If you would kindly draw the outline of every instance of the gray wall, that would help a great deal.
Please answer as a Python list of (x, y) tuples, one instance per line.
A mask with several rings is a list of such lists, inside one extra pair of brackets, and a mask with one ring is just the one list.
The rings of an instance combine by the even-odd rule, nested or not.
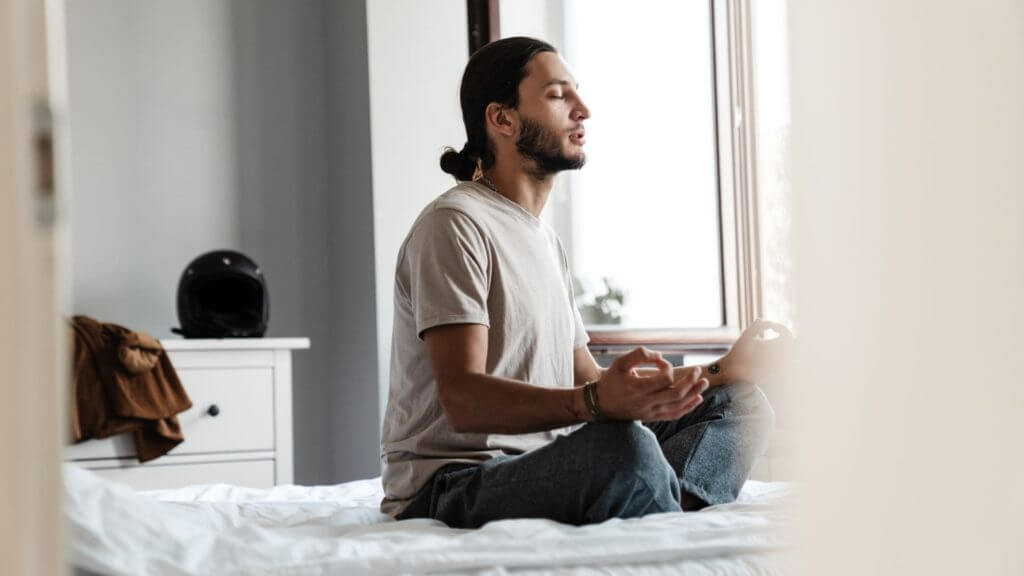
[(171, 2), (152, 0), (69, 0), (67, 14), (73, 175), (71, 201), (73, 311), (166, 337), (176, 321), (174, 302), (179, 273), (189, 260), (203, 251), (222, 247), (239, 249), (253, 257), (266, 272), (271, 300), (270, 336), (309, 336), (313, 349), (295, 353), (294, 378), (296, 482), (328, 483), (375, 475), (379, 470), (377, 359), (366, 20), (365, 3), (315, 0), (191, 0)]
[(327, 28), (327, 87), (329, 139), (329, 215), (331, 223), (328, 240), (334, 264), (330, 267), (332, 312), (329, 319), (332, 341), (338, 353), (331, 356), (329, 370), (341, 384), (334, 386), (328, 421), (333, 424), (335, 477), (341, 480), (373, 476), (380, 473), (379, 446), (380, 422), (377, 334), (377, 313), (375, 302), (374, 198), (372, 190), (370, 104), (366, 4), (362, 1), (325, 0), (325, 20)]
[(234, 97), (231, 75), (230, 3), (189, 1), (172, 3), (99, 0), (73, 0), (67, 3), (68, 59), (72, 164), (71, 214), (73, 310), (166, 336), (175, 323), (174, 292), (182, 267), (200, 251), (219, 246), (237, 246), (238, 231)]

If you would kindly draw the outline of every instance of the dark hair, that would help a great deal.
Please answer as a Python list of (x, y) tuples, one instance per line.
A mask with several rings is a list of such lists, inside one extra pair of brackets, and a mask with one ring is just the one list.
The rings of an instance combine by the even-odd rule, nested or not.
[(491, 168), (495, 160), (493, 151), (485, 130), (485, 110), (490, 103), (497, 102), (514, 109), (518, 104), (518, 86), (527, 73), (525, 68), (534, 56), (543, 52), (556, 52), (553, 46), (543, 41), (526, 37), (510, 37), (487, 44), (472, 55), (467, 64), (461, 81), (460, 100), (467, 140), (461, 151), (448, 147), (440, 158), (441, 169), (459, 180), (471, 180), (479, 162), (483, 169)]

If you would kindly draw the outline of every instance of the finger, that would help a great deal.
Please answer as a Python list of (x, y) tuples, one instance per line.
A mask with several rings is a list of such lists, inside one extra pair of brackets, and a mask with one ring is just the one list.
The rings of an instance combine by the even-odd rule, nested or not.
[(660, 372), (647, 372), (647, 375), (635, 376), (631, 375), (627, 377), (635, 388), (646, 391), (651, 394), (667, 391), (670, 393), (678, 388), (672, 377), (671, 372), (667, 373), (658, 371)]
[(789, 328), (784, 324), (777, 322), (769, 321), (765, 320), (764, 322), (766, 326), (778, 332), (783, 333), (790, 333)]
[(697, 381), (682, 395), (681, 400), (686, 401), (705, 392), (709, 388), (710, 384), (707, 378), (702, 378)]
[(778, 361), (791, 359), (794, 346), (794, 341), (787, 338), (777, 338), (772, 340), (766, 341), (759, 343), (757, 354), (757, 358), (763, 361)]
[(691, 411), (703, 402), (703, 397), (699, 394), (685, 400), (677, 402), (659, 405), (652, 411), (650, 419), (658, 421), (671, 420), (677, 419)]
[(651, 369), (636, 370), (636, 368), (630, 369), (629, 373), (635, 376), (643, 376), (647, 377), (656, 376), (661, 376), (666, 378), (667, 385), (672, 385), (676, 379), (675, 369), (671, 363), (662, 357), (652, 362), (655, 368)]
[(736, 343), (746, 342), (754, 339), (760, 337), (763, 331), (761, 324), (764, 321), (756, 320), (746, 327), (740, 335)]
[(668, 386), (674, 386), (674, 372), (672, 364), (661, 356), (655, 362), (656, 371), (665, 378)]
[(670, 389), (659, 391), (657, 397), (654, 402), (654, 405), (676, 403), (686, 401), (695, 396), (705, 391), (709, 386), (709, 381), (704, 377), (689, 383), (680, 383)]
[(658, 359), (654, 362), (658, 370), (671, 376), (673, 369), (673, 365), (667, 360), (659, 353)]
[(682, 392), (691, 387), (703, 377), (704, 377), (703, 368), (699, 366), (684, 367), (674, 368), (671, 373), (672, 375), (672, 388)]
[(627, 372), (635, 366), (643, 364), (657, 364), (659, 360), (663, 360), (661, 353), (650, 350), (644, 347), (639, 347), (626, 354), (619, 357), (614, 361), (612, 366), (618, 370), (623, 372)]
[(762, 319), (758, 319), (752, 326), (757, 326), (757, 334), (763, 337), (766, 330), (771, 330), (779, 334), (779, 337), (792, 337), (791, 331), (783, 324)]
[(683, 375), (679, 380), (680, 383), (684, 382), (691, 385), (704, 378), (704, 371), (703, 367), (698, 365), (686, 368), (682, 371)]

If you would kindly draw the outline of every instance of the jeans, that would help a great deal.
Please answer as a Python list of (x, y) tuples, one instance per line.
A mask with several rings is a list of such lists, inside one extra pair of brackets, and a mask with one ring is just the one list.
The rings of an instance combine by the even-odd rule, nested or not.
[(544, 518), (575, 525), (601, 522), (611, 518), (631, 518), (653, 513), (692, 509), (735, 500), (757, 456), (764, 452), (775, 416), (762, 391), (750, 382), (735, 382), (705, 391), (703, 402), (678, 420), (653, 422), (611, 421), (590, 423), (535, 450), (516, 455), (502, 455), (479, 464), (451, 464), (442, 468), (424, 485), (398, 519), (425, 517), (439, 520), (454, 528), (476, 528), (492, 520), (514, 518)]

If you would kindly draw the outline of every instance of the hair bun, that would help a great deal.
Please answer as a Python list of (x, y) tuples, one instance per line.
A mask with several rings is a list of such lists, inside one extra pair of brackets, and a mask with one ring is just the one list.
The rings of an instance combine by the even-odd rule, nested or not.
[(456, 176), (462, 163), (461, 154), (452, 148), (448, 146), (440, 157), (440, 168), (446, 173)]
[(476, 169), (476, 160), (470, 157), (465, 150), (461, 151), (457, 151), (449, 146), (442, 155), (440, 159), (440, 166), (443, 171), (454, 176), (458, 180), (471, 180)]

